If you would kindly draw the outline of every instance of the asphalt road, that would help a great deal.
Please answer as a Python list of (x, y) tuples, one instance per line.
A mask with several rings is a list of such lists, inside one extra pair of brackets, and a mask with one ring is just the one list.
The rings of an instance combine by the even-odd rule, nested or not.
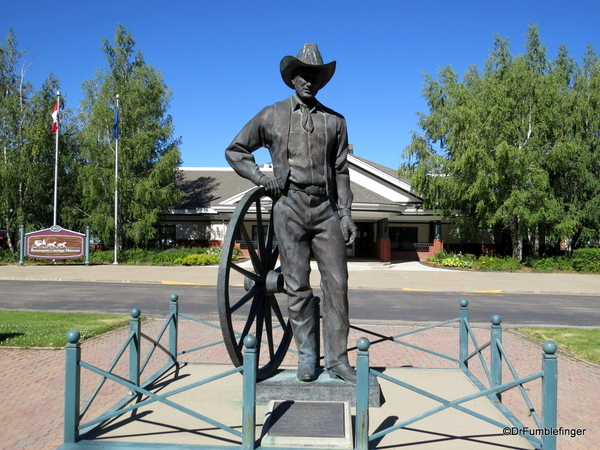
[[(350, 295), (351, 322), (358, 323), (362, 321), (427, 322), (439, 322), (458, 317), (460, 298), (468, 298), (470, 305), (470, 322), (475, 323), (488, 323), (492, 314), (502, 315), (504, 326), (541, 325), (595, 327), (600, 327), (600, 300), (597, 296), (529, 294), (501, 294), (481, 293), (468, 295), (452, 293), (361, 290), (351, 290)], [(179, 294), (180, 312), (198, 317), (216, 318), (218, 313), (216, 287), (177, 285), (72, 282), (15, 281), (1, 281), (0, 286), (0, 309), (53, 311), (120, 313), (126, 314), (134, 307), (140, 308), (147, 317), (164, 317), (168, 312), (169, 298), (172, 293)], [(244, 291), (240, 289), (232, 289), (231, 296), (241, 298)]]

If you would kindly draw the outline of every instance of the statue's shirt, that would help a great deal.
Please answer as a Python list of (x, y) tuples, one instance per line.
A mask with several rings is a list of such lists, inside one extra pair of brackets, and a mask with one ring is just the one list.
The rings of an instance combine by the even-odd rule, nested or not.
[(292, 112), (291, 116), (288, 157), (290, 169), (290, 181), (298, 184), (322, 186), (326, 186), (326, 176), (324, 172), (326, 152), (326, 116), (317, 103), (309, 110), (312, 121), (312, 131), (307, 131), (303, 125), (303, 109), (307, 108), (295, 94), (292, 98)]
[[(300, 184), (324, 185), (342, 215), (349, 215), (353, 197), (350, 187), (348, 160), (348, 139), (345, 118), (338, 113), (317, 102), (316, 110), (311, 115), (313, 122), (313, 130), (310, 134), (302, 129), (301, 112), (294, 110), (294, 95), (288, 98), (264, 108), (244, 126), (225, 151), (225, 157), (234, 170), (240, 175), (258, 185), (264, 176), (251, 153), (264, 146), (269, 149), (272, 159), (274, 175), (281, 190), (286, 191), (290, 181)], [(297, 131), (293, 139), (298, 141), (291, 144), (292, 126)], [(297, 111), (298, 116), (297, 120), (292, 119)]]

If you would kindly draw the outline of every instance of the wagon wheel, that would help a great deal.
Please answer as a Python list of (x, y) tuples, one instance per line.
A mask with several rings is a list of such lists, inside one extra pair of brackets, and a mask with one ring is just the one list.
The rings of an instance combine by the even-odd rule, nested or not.
[[(282, 311), (275, 294), (284, 292), (284, 280), (277, 263), (279, 253), (277, 245), (274, 241), (272, 213), (266, 232), (262, 221), (261, 200), (266, 195), (264, 187), (257, 187), (248, 192), (239, 203), (230, 221), (224, 241), (219, 269), (217, 291), (219, 316), (225, 344), (234, 365), (239, 368), (243, 363), (243, 340), (246, 335), (254, 333), (258, 342), (257, 349), (259, 360), (257, 376), (259, 380), (268, 378), (280, 365), (288, 349), (292, 335), (291, 325), (283, 316)], [(230, 260), (235, 246), (235, 237), (242, 236), (248, 248), (252, 269), (246, 269)], [(255, 219), (251, 220), (257, 227), (257, 242), (253, 243), (243, 221), (249, 222), (250, 218), (246, 216), (253, 204), (255, 208)], [(244, 287), (246, 292), (241, 295), (230, 284), (230, 275), (234, 271), (244, 275)], [(242, 331), (233, 329), (233, 314), (249, 309)]]

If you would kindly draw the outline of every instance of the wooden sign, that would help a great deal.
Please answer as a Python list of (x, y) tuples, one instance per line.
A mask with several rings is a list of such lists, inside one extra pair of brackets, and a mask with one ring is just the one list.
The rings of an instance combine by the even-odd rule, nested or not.
[(26, 256), (30, 258), (43, 259), (65, 259), (80, 258), (85, 255), (85, 234), (80, 233), (64, 229), (59, 226), (54, 226), (50, 228), (25, 234), (25, 242)]

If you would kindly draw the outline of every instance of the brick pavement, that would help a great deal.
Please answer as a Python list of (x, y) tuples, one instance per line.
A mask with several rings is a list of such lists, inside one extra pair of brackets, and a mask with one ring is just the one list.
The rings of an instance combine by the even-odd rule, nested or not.
[[(56, 449), (62, 442), (64, 379), (64, 350), (16, 349), (0, 349), (0, 384), (4, 393), (0, 410), (0, 449)], [(559, 360), (558, 425), (567, 428), (586, 428), (585, 435), (574, 438), (558, 437), (558, 448), (562, 450), (600, 449), (600, 429), (598, 418), (600, 414), (600, 367), (561, 354)], [(370, 350), (372, 366), (453, 367), (453, 363), (383, 340), (377, 343), (378, 336), (390, 336), (414, 329), (405, 325), (395, 325), (388, 322), (359, 324), (360, 330), (351, 330), (350, 343), (364, 335), (374, 342)], [(541, 346), (524, 339), (515, 333), (504, 332), (503, 343), (520, 376), (538, 372), (541, 367)], [(108, 367), (127, 336), (127, 329), (120, 329), (82, 343), (82, 360), (102, 368)], [(457, 355), (458, 330), (451, 325), (408, 336), (403, 340), (449, 355)], [(182, 319), (180, 349), (193, 347), (220, 339), (220, 331)], [(125, 395), (122, 387), (107, 383), (85, 420), (95, 417)], [(222, 344), (183, 357), (189, 361), (230, 363), (229, 358)], [(516, 390), (503, 395), (503, 402), (525, 425), (534, 426), (527, 410)], [(87, 399), (97, 384), (99, 379), (83, 370), (82, 375), (82, 399)], [(526, 386), (535, 406), (540, 409), (539, 381)], [(161, 319), (144, 323), (143, 332), (153, 337), (162, 325)], [(474, 331), (480, 344), (489, 339), (489, 330), (481, 328)], [(144, 374), (149, 375), (166, 362), (166, 357), (159, 357)], [(126, 368), (125, 363), (116, 365), (115, 372), (124, 375)], [(474, 361), (471, 365), (473, 372), (481, 374), (481, 370)], [(293, 364), (295, 358), (291, 356), (283, 362)], [(507, 370), (504, 380), (510, 379)], [(354, 362), (354, 352), (350, 356)]]

